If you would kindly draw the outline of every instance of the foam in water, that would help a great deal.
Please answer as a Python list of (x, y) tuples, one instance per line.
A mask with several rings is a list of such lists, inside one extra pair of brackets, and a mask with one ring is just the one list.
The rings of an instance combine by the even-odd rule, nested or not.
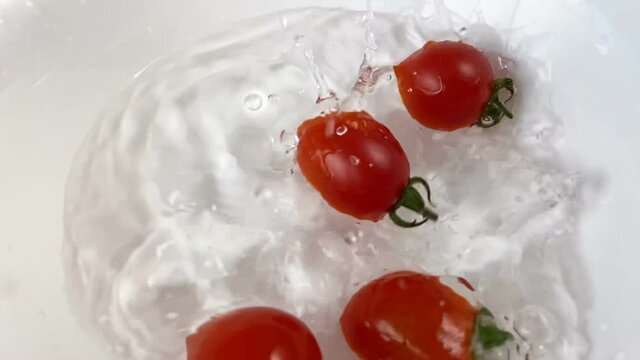
[[(554, 146), (561, 140), (562, 122), (549, 106), (549, 74), (542, 60), (534, 57), (535, 44), (514, 30), (504, 33), (445, 14), (424, 19), (412, 14), (366, 14), (339, 10), (304, 9), (252, 19), (201, 41), (149, 67), (107, 107), (77, 156), (67, 187), (64, 254), (70, 295), (85, 320), (99, 330), (119, 359), (184, 359), (184, 338), (211, 316), (240, 306), (273, 305), (300, 316), (316, 333), (326, 360), (353, 360), (338, 329), (338, 318), (350, 295), (366, 282), (386, 272), (403, 269), (464, 276), (476, 286), (480, 300), (496, 314), (501, 325), (515, 333), (518, 341), (489, 355), (496, 359), (581, 359), (586, 357), (585, 314), (589, 299), (580, 262), (575, 251), (583, 177), (562, 164)], [(359, 222), (330, 208), (308, 184), (295, 166), (296, 128), (300, 121), (337, 108), (347, 109), (364, 108), (391, 129), (409, 156), (412, 174), (429, 180), (441, 221), (410, 230), (395, 227), (387, 218), (379, 223)], [(483, 49), (494, 62), (498, 75), (512, 74), (520, 85), (514, 108), (516, 119), (489, 130), (471, 128), (451, 133), (433, 132), (410, 119), (400, 100), (389, 66), (403, 59), (429, 39), (462, 39)]]

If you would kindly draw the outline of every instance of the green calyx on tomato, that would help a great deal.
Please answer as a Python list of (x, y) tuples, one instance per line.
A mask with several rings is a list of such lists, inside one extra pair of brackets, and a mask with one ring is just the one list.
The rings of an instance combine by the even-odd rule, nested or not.
[[(499, 124), (504, 117), (511, 119), (513, 118), (513, 114), (508, 110), (504, 104), (511, 100), (515, 94), (515, 88), (513, 80), (509, 78), (494, 80), (490, 98), (482, 114), (476, 123), (476, 126), (483, 128), (489, 128)], [(503, 103), (500, 99), (500, 93), (505, 89), (509, 94), (508, 98)]]
[(494, 316), (486, 307), (482, 307), (476, 317), (476, 328), (474, 336), (474, 357), (476, 360), (480, 360), (483, 353), (486, 351), (502, 346), (509, 341), (513, 340), (513, 335), (510, 333), (499, 328), (495, 322)]
[[(425, 188), (428, 202), (431, 204), (431, 192), (427, 181), (420, 177), (411, 177), (403, 192), (400, 199), (389, 213), (390, 219), (398, 226), (406, 228), (410, 228), (419, 226), (430, 220), (437, 221), (439, 215), (431, 209), (427, 207), (424, 200), (414, 185), (419, 184)], [(423, 218), (411, 221), (404, 220), (396, 213), (402, 207), (406, 208), (420, 215)]]

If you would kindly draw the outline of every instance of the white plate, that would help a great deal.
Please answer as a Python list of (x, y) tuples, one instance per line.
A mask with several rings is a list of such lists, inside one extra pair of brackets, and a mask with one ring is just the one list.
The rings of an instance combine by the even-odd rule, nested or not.
[[(19, 360), (62, 359), (108, 359), (99, 341), (92, 340), (76, 325), (64, 300), (59, 252), (62, 237), (61, 212), (65, 178), (74, 152), (103, 105), (119, 87), (150, 61), (233, 20), (296, 6), (348, 6), (354, 9), (366, 9), (366, 1), (308, 0), (236, 1), (187, 1), (117, 0), (103, 1), (81, 0), (0, 0), (0, 335), (0, 359)], [(640, 130), (640, 104), (636, 87), (640, 77), (640, 27), (637, 22), (638, 4), (628, 1), (549, 0), (529, 1), (497, 0), (475, 1), (458, 0), (445, 2), (464, 16), (480, 8), (488, 22), (497, 27), (524, 26), (528, 31), (549, 33), (548, 43), (557, 111), (566, 123), (566, 143), (562, 151), (582, 168), (602, 176), (602, 197), (583, 220), (581, 249), (576, 249), (576, 256), (583, 256), (593, 280), (584, 291), (595, 289), (592, 329), (594, 348), (592, 359), (640, 359), (640, 310), (640, 292), (636, 278), (640, 271), (637, 218), (640, 211), (640, 142), (635, 131)], [(398, 11), (423, 3), (418, 1), (379, 2), (372, 3), (375, 11)]]

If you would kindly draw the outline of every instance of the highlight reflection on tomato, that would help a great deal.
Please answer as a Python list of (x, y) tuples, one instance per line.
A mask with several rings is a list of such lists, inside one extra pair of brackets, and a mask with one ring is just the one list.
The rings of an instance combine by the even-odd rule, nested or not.
[(438, 42), (430, 41), (394, 68), (397, 79), (399, 91), (406, 108), (413, 118), (425, 126), (437, 130), (450, 131), (471, 126), (475, 124), (481, 127), (488, 127), (498, 124), (504, 117), (513, 118), (511, 113), (498, 98), (502, 89), (507, 90), (512, 97), (515, 91), (512, 79), (508, 78), (495, 80), (491, 64), (485, 55), (473, 46), (461, 42), (445, 41)]
[(195, 334), (190, 335), (187, 339), (187, 360), (274, 360), (321, 360), (322, 356), (317, 341), (307, 326), (297, 318), (287, 313), (277, 309), (265, 307), (252, 307), (233, 311), (211, 320), (200, 327)]
[[(417, 226), (430, 219), (436, 221), (437, 215), (427, 208), (419, 193), (413, 186), (420, 184), (426, 188), (429, 197), (429, 190), (426, 182), (419, 178), (410, 178), (410, 165), (404, 150), (390, 131), (365, 111), (332, 113), (305, 121), (298, 128), (299, 143), (297, 150), (297, 160), (303, 174), (310, 183), (332, 207), (341, 212), (362, 220), (380, 221), (388, 212), (396, 224), (407, 227)], [(400, 207), (405, 207), (419, 214), (423, 218), (415, 221), (404, 221), (395, 212)]]

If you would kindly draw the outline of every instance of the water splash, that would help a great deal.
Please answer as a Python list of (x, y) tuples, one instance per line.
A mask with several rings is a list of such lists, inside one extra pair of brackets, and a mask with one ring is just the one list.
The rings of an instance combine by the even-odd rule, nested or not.
[[(502, 46), (513, 39), (488, 36), (486, 50), (516, 60), (515, 75), (523, 80), (517, 118), (489, 131), (472, 128), (453, 133), (437, 133), (421, 127), (405, 111), (394, 84), (390, 66), (429, 37), (451, 38), (463, 24), (452, 19), (453, 27), (437, 18), (421, 19), (403, 15), (376, 14), (370, 17), (363, 56), (363, 24), (352, 21), (363, 13), (317, 9), (282, 13), (286, 18), (286, 31), (274, 15), (253, 20), (249, 29), (208, 39), (155, 64), (113, 100), (81, 149), (70, 176), (65, 207), (65, 264), (72, 303), (123, 359), (170, 360), (184, 357), (184, 338), (194, 327), (218, 313), (243, 305), (273, 305), (300, 315), (318, 335), (326, 357), (335, 360), (353, 359), (336, 328), (342, 306), (357, 287), (385, 272), (402, 269), (466, 276), (476, 288), (481, 299), (505, 325), (522, 332), (521, 350), (511, 349), (511, 360), (541, 355), (566, 360), (578, 360), (586, 352), (580, 348), (582, 313), (575, 311), (577, 294), (558, 278), (569, 271), (573, 280), (582, 273), (575, 261), (575, 232), (579, 224), (581, 178), (559, 161), (554, 146), (562, 124), (550, 107), (547, 79), (521, 46)], [(357, 94), (363, 106), (394, 133), (410, 159), (412, 174), (427, 177), (443, 220), (408, 232), (384, 220), (378, 223), (358, 222), (331, 209), (295, 169), (296, 129), (302, 120), (318, 115), (336, 94)], [(522, 309), (530, 305), (545, 311), (531, 315)], [(309, 34), (298, 37), (292, 51), (291, 34)], [(479, 29), (469, 26), (466, 35), (473, 36)], [(245, 101), (251, 94), (259, 95), (260, 101)], [(370, 166), (355, 158), (352, 166)], [(359, 81), (352, 81), (360, 64)], [(577, 349), (566, 357), (566, 349)]]

